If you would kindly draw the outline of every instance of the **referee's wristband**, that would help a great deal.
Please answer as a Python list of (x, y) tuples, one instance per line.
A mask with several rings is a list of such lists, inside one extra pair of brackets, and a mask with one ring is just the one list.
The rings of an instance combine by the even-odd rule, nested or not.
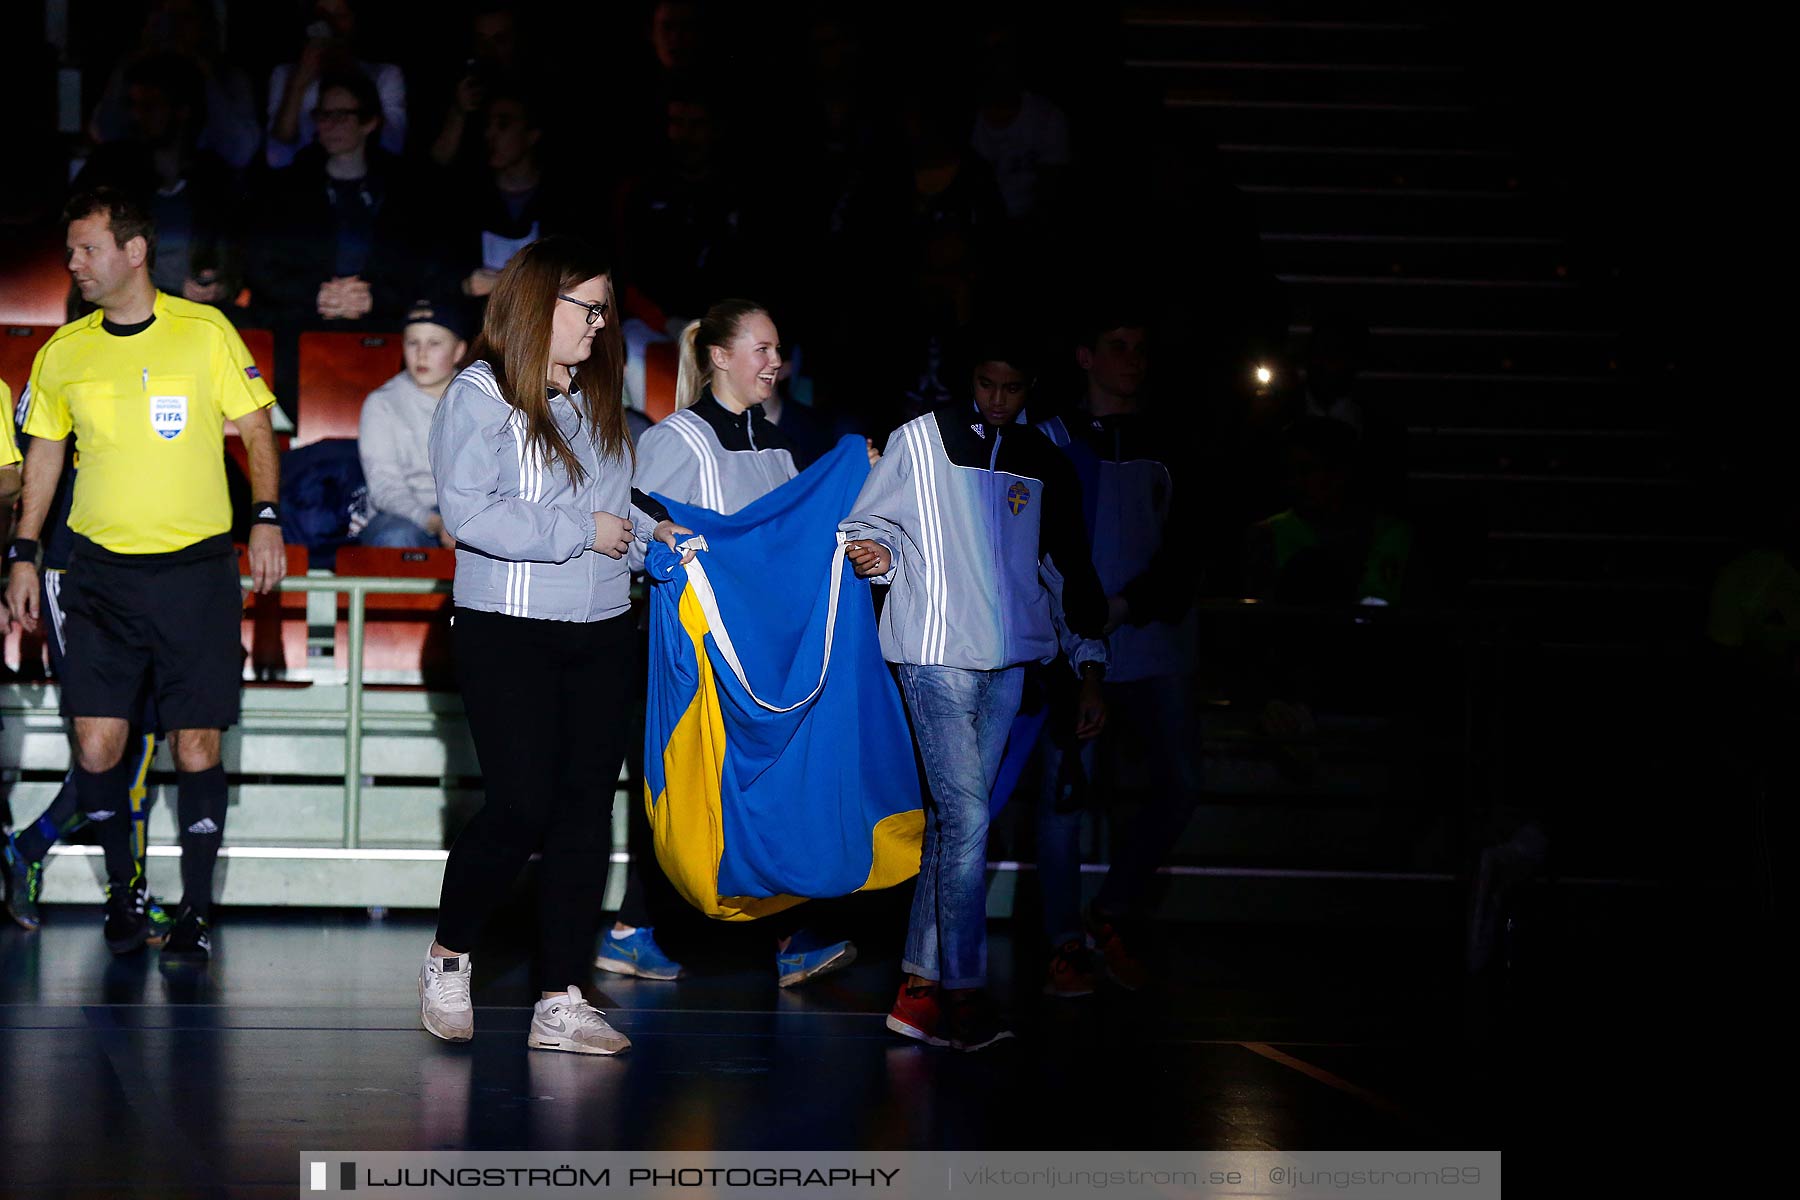
[(273, 501), (259, 501), (253, 504), (253, 513), (250, 524), (257, 525), (271, 525), (280, 526), (281, 522), (279, 504)]
[(16, 538), (9, 545), (5, 555), (5, 562), (8, 567), (17, 562), (26, 562), (36, 568), (39, 562), (41, 547), (39, 541), (23, 538)]

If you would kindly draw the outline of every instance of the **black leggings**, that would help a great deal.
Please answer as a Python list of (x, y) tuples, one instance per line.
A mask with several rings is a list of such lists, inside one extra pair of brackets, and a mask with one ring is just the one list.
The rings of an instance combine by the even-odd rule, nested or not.
[(635, 630), (630, 615), (584, 624), (515, 617), (457, 607), (453, 632), (458, 681), (485, 783), (486, 803), (459, 835), (449, 854), (441, 894), (437, 941), (449, 950), (471, 951), (484, 923), (532, 854), (539, 852), (537, 944), (540, 991), (587, 985), (611, 854), (611, 809), (628, 735), (628, 695)]
[(628, 707), (630, 731), (626, 754), (629, 868), (617, 918), (620, 923), (636, 927), (658, 927), (683, 918), (692, 912), (669, 881), (656, 856), (653, 835), (646, 812), (644, 776), (644, 753), (647, 686), (648, 634), (639, 629), (636, 640), (633, 667), (633, 699)]

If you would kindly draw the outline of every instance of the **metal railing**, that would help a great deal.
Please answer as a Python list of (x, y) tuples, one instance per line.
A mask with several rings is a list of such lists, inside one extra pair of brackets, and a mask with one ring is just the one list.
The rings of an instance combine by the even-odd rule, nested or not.
[[(287, 576), (280, 581), (277, 591), (342, 594), (347, 598), (346, 697), (346, 735), (344, 777), (343, 846), (348, 849), (360, 848), (363, 722), (363, 658), (366, 617), (366, 597), (371, 594), (449, 594), (452, 589), (451, 581), (423, 578), (315, 576)], [(246, 590), (252, 586), (248, 576), (240, 580)]]

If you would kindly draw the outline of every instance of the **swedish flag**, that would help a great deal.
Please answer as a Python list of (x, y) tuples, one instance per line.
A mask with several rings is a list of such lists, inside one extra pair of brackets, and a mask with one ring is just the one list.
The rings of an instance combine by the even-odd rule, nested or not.
[(834, 451), (794, 480), (730, 516), (663, 499), (676, 523), (693, 528), (706, 546), (685, 569), (666, 547), (654, 546), (647, 560), (652, 586), (645, 766), (646, 801), (659, 862), (679, 892), (709, 917), (749, 920), (813, 899), (894, 886), (918, 873), (923, 822), (921, 789), (902, 701), (881, 653), (869, 591), (847, 562), (835, 526), (851, 508), (869, 471), (862, 439), (845, 438)]

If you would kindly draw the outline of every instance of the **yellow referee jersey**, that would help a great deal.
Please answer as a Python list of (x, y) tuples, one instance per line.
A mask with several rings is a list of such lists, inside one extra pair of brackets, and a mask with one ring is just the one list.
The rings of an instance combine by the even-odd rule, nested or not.
[(109, 332), (99, 311), (59, 329), (38, 352), (21, 406), (20, 428), (30, 437), (60, 440), (74, 433), (81, 455), (69, 521), (70, 529), (116, 554), (148, 554), (173, 552), (231, 529), (231, 513), (224, 466), (223, 424), (275, 402), (238, 333), (217, 309), (158, 292), (149, 326), (131, 334)]
[(0, 468), (20, 463), (21, 455), (17, 448), (13, 427), (12, 394), (5, 381), (0, 379), (0, 409), (5, 411), (7, 418), (0, 422)]

